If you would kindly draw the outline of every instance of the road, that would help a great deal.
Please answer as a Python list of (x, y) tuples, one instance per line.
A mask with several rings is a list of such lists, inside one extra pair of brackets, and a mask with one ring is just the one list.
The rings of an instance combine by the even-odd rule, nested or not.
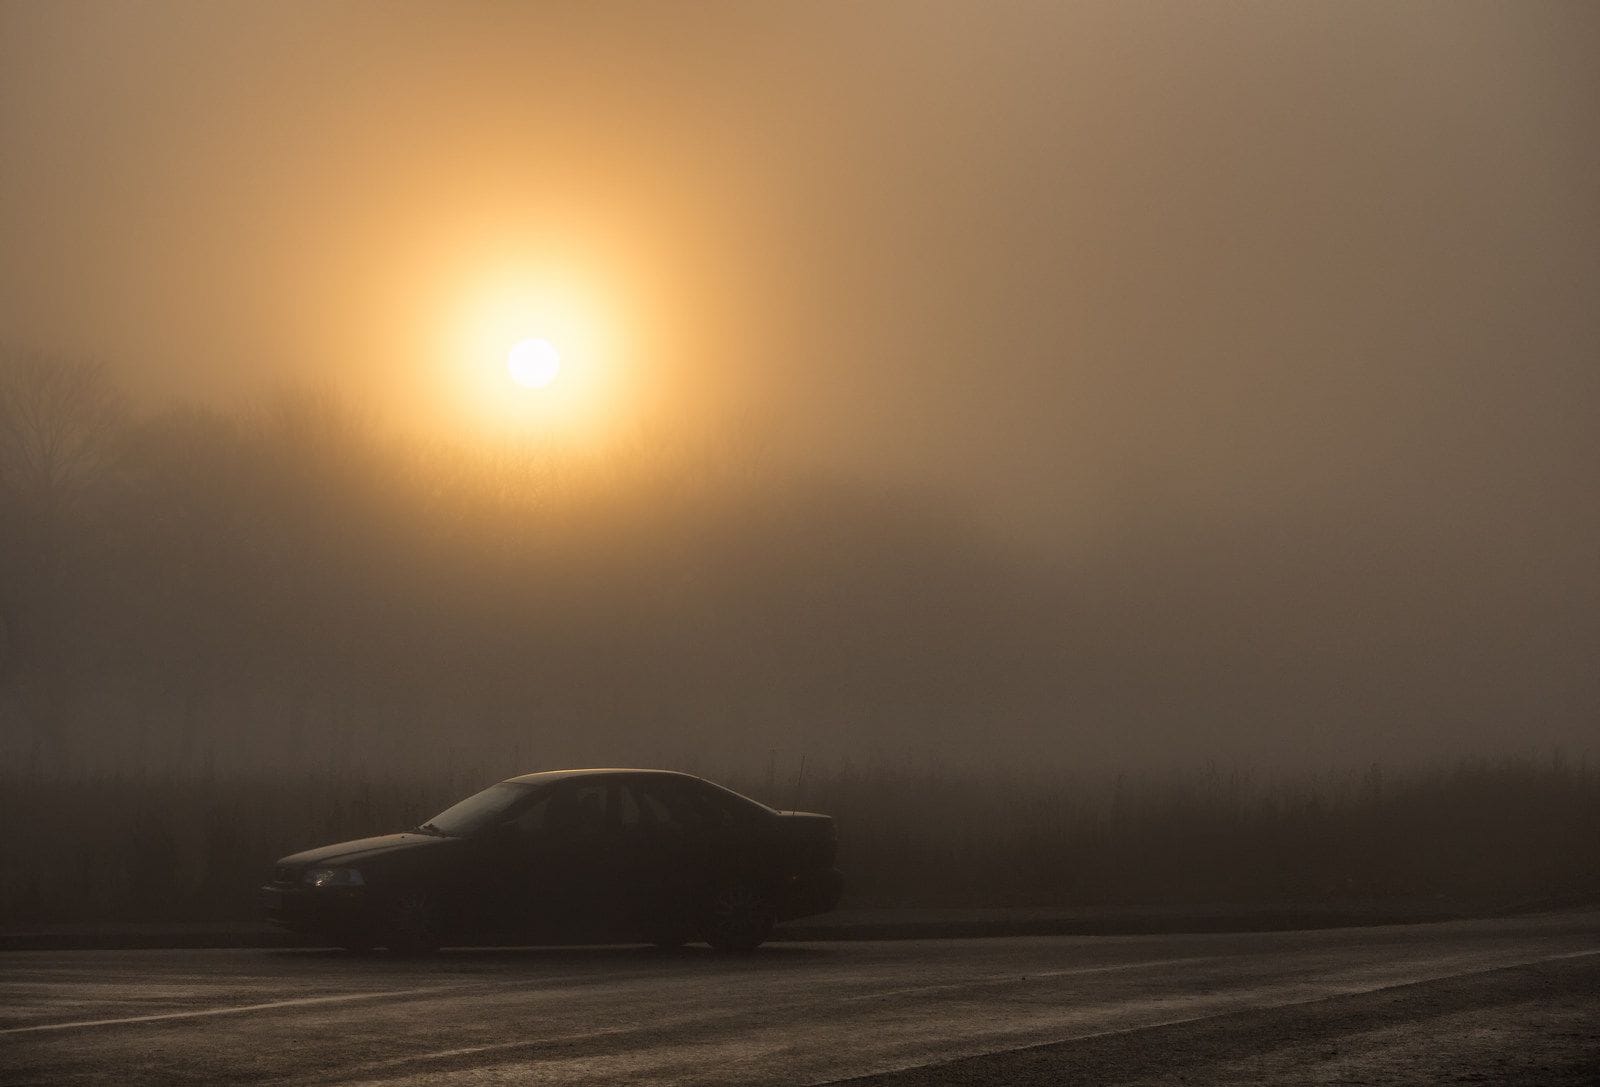
[(0, 954), (0, 1083), (567, 1084), (822, 1084), (854, 1079), (873, 1084), (1437, 1082), (1461, 1077), (1488, 1082), (1591, 1083), (1600, 1058), (1600, 912), (1509, 919), (1306, 932), (1109, 937), (1040, 937), (777, 944), (740, 959), (691, 948), (471, 949), (412, 960), (305, 950), (29, 951)]

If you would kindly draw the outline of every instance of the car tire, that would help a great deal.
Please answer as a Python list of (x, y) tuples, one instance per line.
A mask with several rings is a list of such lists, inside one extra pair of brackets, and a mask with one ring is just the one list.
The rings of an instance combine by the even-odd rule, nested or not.
[(645, 933), (646, 940), (655, 947), (665, 949), (681, 948), (695, 939), (696, 934), (692, 927), (676, 926), (661, 926), (650, 930)]
[(441, 946), (443, 933), (442, 912), (436, 896), (423, 889), (410, 889), (399, 892), (391, 900), (387, 910), (384, 943), (391, 951), (402, 954), (419, 954), (435, 951)]
[(776, 922), (776, 912), (771, 896), (758, 886), (747, 881), (731, 881), (717, 888), (707, 903), (703, 933), (706, 940), (714, 949), (727, 952), (747, 952), (755, 949), (768, 938)]

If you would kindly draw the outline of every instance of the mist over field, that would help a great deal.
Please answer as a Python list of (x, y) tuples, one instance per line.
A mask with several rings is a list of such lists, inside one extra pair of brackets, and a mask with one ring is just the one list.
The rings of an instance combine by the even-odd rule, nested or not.
[(739, 769), (847, 760), (994, 769), (1351, 768), (1472, 756), (1587, 754), (1596, 707), (1586, 585), (1550, 586), (1551, 571), (1499, 567), (1466, 543), (1454, 553), (1414, 554), (1347, 529), (1286, 525), (1264, 538), (1142, 509), (1099, 548), (1056, 562), (1017, 552), (940, 496), (849, 480), (780, 460), (751, 432), (642, 433), (587, 455), (509, 445), (422, 443), (390, 432), (332, 391), (295, 391), (238, 414), (190, 407), (134, 411), (104, 368), (70, 360), (10, 355), (0, 376), (0, 485), (3, 497), (4, 760), (13, 767), (131, 772), (153, 769), (299, 770), (332, 762), (372, 774), (412, 773), (456, 762), (505, 768), (653, 763)]

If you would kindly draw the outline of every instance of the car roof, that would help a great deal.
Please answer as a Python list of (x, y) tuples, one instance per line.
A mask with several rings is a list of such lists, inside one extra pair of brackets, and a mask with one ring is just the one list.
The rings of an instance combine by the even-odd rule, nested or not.
[(509, 781), (523, 783), (545, 783), (566, 778), (607, 775), (654, 775), (692, 778), (693, 776), (676, 771), (642, 768), (581, 768), (544, 771), (525, 774), (507, 779)]
[(770, 812), (778, 810), (717, 783), (679, 771), (644, 768), (585, 768), (544, 771), (526, 774), (506, 779), (507, 782), (531, 784), (545, 784), (564, 779), (607, 776), (668, 777), (700, 782), (720, 792)]

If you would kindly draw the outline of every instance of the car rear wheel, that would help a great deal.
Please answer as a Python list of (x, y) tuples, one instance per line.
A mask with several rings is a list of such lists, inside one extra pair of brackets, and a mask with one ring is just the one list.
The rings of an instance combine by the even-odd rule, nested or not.
[(663, 925), (650, 928), (645, 934), (646, 940), (655, 947), (666, 949), (680, 948), (694, 940), (697, 935), (691, 926), (681, 925)]
[(425, 890), (413, 889), (400, 892), (391, 900), (386, 921), (385, 944), (393, 951), (404, 954), (414, 954), (435, 951), (441, 946), (443, 933), (442, 914), (437, 898)]
[(776, 920), (776, 912), (771, 896), (755, 885), (742, 881), (723, 884), (713, 895), (708, 905), (704, 929), (705, 939), (712, 947), (722, 951), (747, 952), (757, 947), (769, 937)]

